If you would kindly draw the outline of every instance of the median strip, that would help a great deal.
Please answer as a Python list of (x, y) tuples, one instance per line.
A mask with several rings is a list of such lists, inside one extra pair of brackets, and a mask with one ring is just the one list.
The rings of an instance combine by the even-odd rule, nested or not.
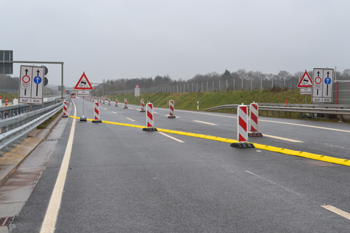
[[(252, 143), (255, 147), (257, 149), (275, 152), (295, 156), (302, 157), (310, 159), (322, 161), (346, 166), (350, 166), (350, 160), (322, 155), (301, 151), (292, 150), (284, 148), (277, 147), (266, 145), (256, 143)], [(182, 135), (185, 136), (201, 138), (210, 140), (223, 142), (228, 143), (239, 143), (239, 141), (232, 139), (213, 136), (201, 134), (192, 133), (180, 131), (172, 130), (157, 128), (158, 132), (162, 132), (166, 133)], [(142, 129), (146, 127), (144, 126), (114, 122), (106, 121), (102, 121), (102, 123), (117, 125), (130, 127)], [(81, 119), (78, 117), (70, 116), (71, 118), (76, 119)], [(87, 119), (87, 121), (92, 121), (92, 119)]]

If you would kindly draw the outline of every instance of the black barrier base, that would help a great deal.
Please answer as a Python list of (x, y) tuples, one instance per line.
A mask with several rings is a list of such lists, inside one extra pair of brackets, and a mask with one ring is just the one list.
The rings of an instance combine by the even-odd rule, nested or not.
[(146, 131), (157, 131), (157, 129), (155, 128), (144, 128), (141, 130)]
[(68, 118), (68, 116), (67, 115), (63, 115), (62, 118)]
[(172, 115), (173, 116), (168, 116), (168, 118), (176, 118), (176, 116)]
[(92, 123), (102, 123), (102, 121), (100, 120), (93, 120)]
[(250, 143), (246, 143), (245, 142), (241, 143), (233, 143), (232, 142), (231, 147), (242, 148), (254, 148), (256, 147), (252, 144)]
[(251, 132), (247, 134), (249, 135), (247, 136), (252, 137), (263, 137), (263, 134), (258, 132)]
[(141, 111), (139, 112), (145, 112), (145, 110)]
[(124, 107), (124, 109), (128, 109), (128, 107)]
[(88, 120), (86, 118), (82, 117), (81, 116), (80, 121), (86, 122)]

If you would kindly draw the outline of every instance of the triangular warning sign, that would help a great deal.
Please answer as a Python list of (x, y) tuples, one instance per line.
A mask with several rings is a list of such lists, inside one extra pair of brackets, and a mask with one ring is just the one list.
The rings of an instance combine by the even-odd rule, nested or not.
[(78, 82), (74, 88), (75, 89), (87, 90), (91, 90), (94, 88), (92, 87), (90, 82), (85, 74), (85, 73), (84, 71), (81, 77)]
[(305, 72), (300, 81), (299, 82), (297, 87), (300, 88), (312, 87), (313, 82), (308, 73), (306, 69)]

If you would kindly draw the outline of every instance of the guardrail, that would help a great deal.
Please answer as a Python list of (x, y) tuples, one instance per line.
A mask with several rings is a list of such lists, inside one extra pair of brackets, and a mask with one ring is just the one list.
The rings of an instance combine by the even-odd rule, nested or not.
[(35, 105), (21, 104), (6, 106), (0, 106), (0, 120), (17, 116), (21, 114), (47, 107), (51, 105), (55, 104), (59, 102), (59, 99), (57, 98), (45, 98), (44, 101), (43, 105)]
[[(17, 111), (15, 115), (13, 115), (9, 118), (0, 120), (0, 157), (2, 157), (1, 151), (8, 151), (8, 147), (14, 147), (14, 144), (18, 144), (31, 131), (44, 122), (60, 110), (62, 109), (62, 103), (51, 103), (51, 105), (46, 107), (42, 106), (42, 108), (33, 111), (25, 112), (21, 112), (19, 115), (20, 110)], [(21, 108), (25, 106), (20, 106), (16, 105), (17, 108)], [(14, 105), (9, 107), (15, 107)]]
[[(260, 115), (263, 115), (263, 111), (266, 111), (266, 116), (268, 116), (268, 112), (271, 111), (273, 116), (273, 112), (278, 112), (278, 117), (280, 114), (280, 112), (284, 112), (285, 116), (289, 113), (300, 113), (300, 117), (304, 113), (316, 114), (335, 115), (340, 115), (340, 120), (342, 120), (344, 115), (350, 115), (350, 105), (342, 105), (330, 104), (326, 105), (306, 104), (288, 104), (287, 108), (285, 104), (275, 104), (263, 103), (259, 103), (259, 109)], [(225, 109), (236, 109), (240, 105), (234, 104), (230, 104), (228, 105), (223, 105), (217, 106), (210, 108), (204, 109), (204, 111), (215, 111)]]

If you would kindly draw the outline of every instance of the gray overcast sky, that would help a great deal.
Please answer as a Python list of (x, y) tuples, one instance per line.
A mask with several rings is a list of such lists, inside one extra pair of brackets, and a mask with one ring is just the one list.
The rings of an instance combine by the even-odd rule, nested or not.
[[(350, 1), (346, 0), (325, 1), (321, 0), (191, 0), (62, 0), (58, 1), (48, 0), (1, 0), (1, 35), (0, 40), (1, 50), (13, 50), (15, 60), (46, 61), (64, 61), (65, 86), (74, 86), (84, 71), (90, 81), (96, 83), (109, 79), (152, 77), (159, 75), (167, 75), (176, 80), (187, 80), (198, 74), (214, 72), (222, 73), (227, 69), (232, 72), (241, 69), (277, 74), (281, 69), (293, 73), (307, 69), (311, 70), (315, 67), (336, 67), (340, 71), (349, 68), (350, 42)], [(60, 65), (48, 65), (49, 84), (60, 84)], [(14, 65), (14, 76), (19, 76), (19, 65)]]

